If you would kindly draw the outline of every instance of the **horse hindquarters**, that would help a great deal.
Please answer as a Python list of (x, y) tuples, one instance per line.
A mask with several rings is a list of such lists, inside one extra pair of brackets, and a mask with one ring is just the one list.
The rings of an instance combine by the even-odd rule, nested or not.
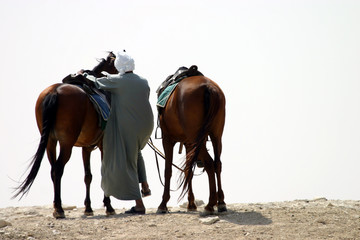
[[(197, 159), (200, 157), (204, 163), (205, 169), (208, 175), (210, 195), (208, 204), (205, 208), (206, 212), (212, 213), (214, 210), (213, 208), (219, 198), (219, 200), (225, 206), (223, 194), (221, 187), (221, 182), (220, 178), (221, 166), (220, 158), (221, 150), (221, 138), (223, 130), (225, 118), (225, 99), (223, 94), (219, 87), (211, 81), (204, 85), (203, 84), (204, 116), (199, 131), (197, 132), (197, 136), (192, 147), (187, 156), (185, 171), (185, 183), (183, 191), (186, 191), (186, 187), (190, 187), (193, 169), (192, 167)], [(215, 164), (207, 151), (205, 144), (207, 136), (218, 140), (213, 142), (215, 157)], [(216, 184), (215, 171), (218, 180), (219, 192), (218, 197), (216, 194)]]

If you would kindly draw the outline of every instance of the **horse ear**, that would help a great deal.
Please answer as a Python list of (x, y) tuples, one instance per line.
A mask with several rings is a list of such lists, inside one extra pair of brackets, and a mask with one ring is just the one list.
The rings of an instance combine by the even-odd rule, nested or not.
[(109, 54), (107, 58), (107, 61), (114, 61), (116, 58), (115, 54), (113, 52), (109, 52)]

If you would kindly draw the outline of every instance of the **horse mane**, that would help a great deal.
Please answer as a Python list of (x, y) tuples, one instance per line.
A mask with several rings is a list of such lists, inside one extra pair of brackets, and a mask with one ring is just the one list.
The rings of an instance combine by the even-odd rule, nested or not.
[(99, 59), (96, 60), (99, 62), (98, 65), (96, 65), (92, 70), (88, 70), (85, 72), (89, 72), (88, 73), (97, 77), (99, 77), (103, 76), (103, 75), (100, 70), (104, 65), (106, 62), (107, 61), (103, 58)]

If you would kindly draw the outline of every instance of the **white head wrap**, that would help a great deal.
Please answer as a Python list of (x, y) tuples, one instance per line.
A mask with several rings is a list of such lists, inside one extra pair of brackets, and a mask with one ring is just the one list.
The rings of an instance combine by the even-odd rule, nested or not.
[(120, 75), (124, 74), (125, 72), (132, 71), (135, 69), (135, 65), (134, 60), (131, 56), (128, 55), (124, 52), (117, 52), (116, 57), (114, 64), (116, 69), (118, 70)]

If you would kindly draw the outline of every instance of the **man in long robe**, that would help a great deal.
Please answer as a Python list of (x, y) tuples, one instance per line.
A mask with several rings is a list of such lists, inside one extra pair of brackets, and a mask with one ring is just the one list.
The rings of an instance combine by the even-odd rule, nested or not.
[(89, 80), (94, 81), (97, 88), (106, 90), (111, 92), (111, 109), (109, 119), (104, 133), (103, 144), (103, 157), (101, 170), (102, 178), (101, 185), (106, 196), (112, 196), (121, 200), (135, 200), (136, 206), (126, 213), (145, 214), (145, 207), (142, 201), (139, 187), (139, 183), (143, 183), (147, 186), (145, 166), (141, 151), (145, 146), (153, 130), (154, 122), (154, 118), (151, 106), (149, 102), (150, 89), (147, 80), (133, 73), (135, 67), (133, 59), (128, 55), (124, 53), (117, 53), (115, 61), (115, 66), (120, 73), (113, 75), (108, 74), (106, 77), (96, 78), (90, 75), (84, 74)]

